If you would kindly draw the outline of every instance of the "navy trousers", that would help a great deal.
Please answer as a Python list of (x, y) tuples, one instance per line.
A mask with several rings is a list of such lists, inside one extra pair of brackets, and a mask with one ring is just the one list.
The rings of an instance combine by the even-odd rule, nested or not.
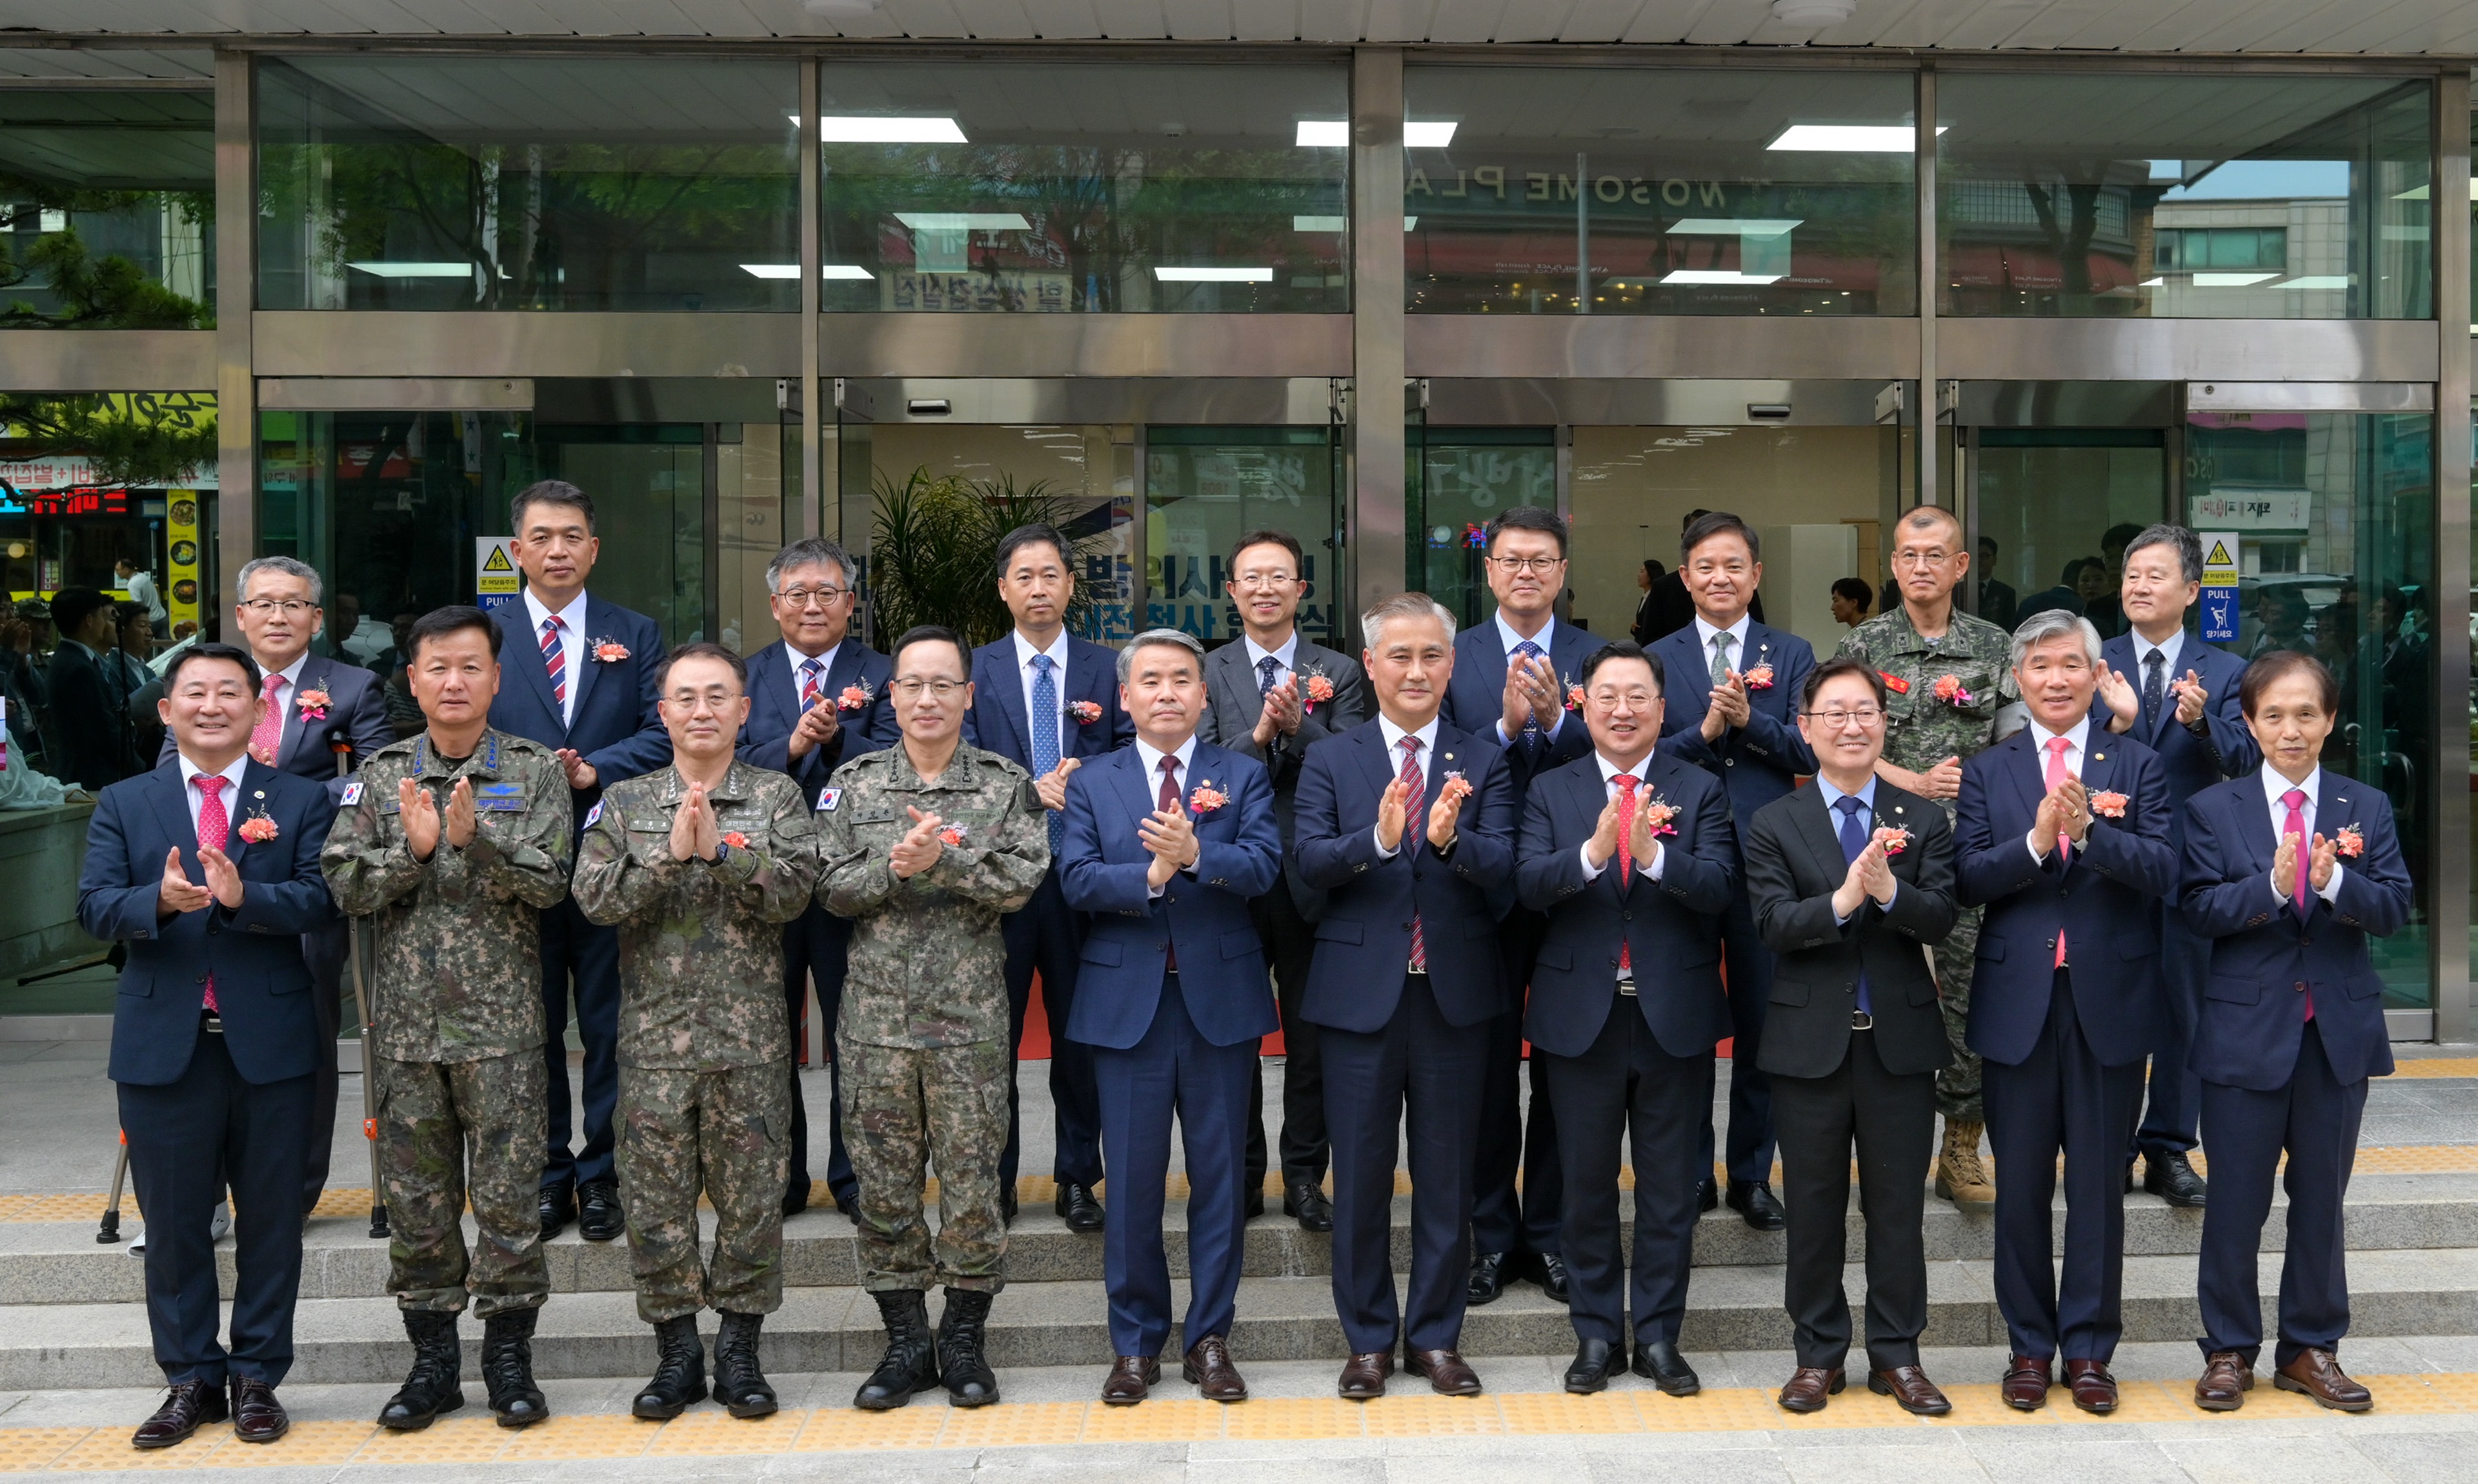
[(2344, 1085), (2336, 1079), (2314, 1022), (2309, 1021), (2290, 1081), (2279, 1090), (2261, 1092), (2204, 1082), (2200, 1115), (2211, 1161), (2211, 1197), (2205, 1211), (2198, 1282), (2204, 1351), (2238, 1350), (2251, 1366), (2261, 1350), (2262, 1328), (2257, 1258), (2281, 1155), (2286, 1150), (2287, 1241), (2279, 1296), (2275, 1367), (2287, 1364), (2307, 1348), (2336, 1349), (2349, 1326), (2343, 1207), (2367, 1093), (2366, 1079)]
[[(1333, 1295), (1349, 1348), (1354, 1355), (1391, 1350), (1399, 1333), (1413, 1349), (1459, 1349), (1468, 1286), (1470, 1219), (1480, 1106), (1470, 1093), (1481, 1075), (1488, 1044), (1488, 1025), (1454, 1026), (1443, 1018), (1426, 974), (1410, 974), (1388, 1024), (1374, 1033), (1322, 1027), (1324, 1124), (1329, 1136), (1334, 1177)], [(1391, 1216), (1398, 1150), (1405, 1142), (1412, 1193), (1407, 1318), (1398, 1306), (1391, 1251)]]
[(1545, 916), (1517, 906), (1501, 924), (1500, 945), (1508, 983), (1519, 987), (1515, 1008), (1489, 1021), (1483, 1072), (1479, 1090), (1479, 1132), (1476, 1161), (1472, 1243), (1476, 1252), (1559, 1254), (1563, 1186), (1556, 1129), (1541, 1056), (1530, 1059), (1529, 1127), (1521, 1094), (1525, 1067), (1522, 1007), (1538, 947), (1547, 931)]
[[(1725, 1152), (1728, 1180), (1740, 1183), (1770, 1182), (1776, 1145), (1769, 1078), (1757, 1065), (1775, 966), (1774, 954), (1762, 944), (1747, 895), (1734, 895), (1722, 919), (1729, 1003), (1732, 1023), (1732, 1074)], [(1715, 1139), (1709, 1114), (1709, 1093), (1698, 1154), (1701, 1176), (1707, 1179), (1714, 1166)]]
[[(302, 1190), (315, 1093), (316, 1073), (266, 1084), (247, 1084), (233, 1066), (222, 1034), (201, 1031), (188, 1068), (178, 1082), (158, 1086), (117, 1084), (117, 1106), (139, 1205), (145, 1218), (144, 1281), (153, 1351), (169, 1383), (196, 1379), (221, 1387), (232, 1374), (280, 1385), (293, 1361), (292, 1324), (302, 1259)], [(237, 1265), (228, 1351), (219, 1339), (218, 1280), (210, 1222), (228, 1181), (232, 1192)]]
[(801, 1014), (807, 998), (809, 979), (815, 979), (830, 1077), (831, 1100), (823, 1112), (829, 1139), (825, 1179), (837, 1207), (848, 1211), (857, 1210), (857, 1185), (843, 1136), (839, 1066), (832, 1059), (852, 924), (813, 902), (784, 930), (785, 995), (790, 1027), (796, 1044), (791, 1071), (791, 1142), (787, 1188), (805, 1191), (813, 1182), (809, 1163), (809, 1121), (803, 1100), (797, 1046), (806, 1044), (801, 1035)]
[(2202, 1081), (2187, 1067), (2195, 1027), (2199, 1021), (2202, 988), (2208, 978), (2212, 941), (2192, 934), (2174, 906), (2162, 904), (2161, 959), (2170, 1016), (2166, 1037), (2152, 1057), (2146, 1100), (2129, 1154), (2190, 1153), (2197, 1145)]
[(348, 924), (340, 921), (302, 936), (303, 957), (313, 975), (312, 1005), (318, 1028), (320, 1067), (315, 1074), (305, 1161), (302, 1201), (305, 1211), (316, 1205), (323, 1191), (331, 1164), (340, 1073), (336, 1048), (343, 1012), (343, 982), (348, 972)]
[[(542, 1178), (544, 1187), (616, 1180), (614, 1119), (619, 1089), (617, 1049), (620, 1013), (619, 930), (589, 922), (571, 897), (541, 912), (543, 990), (547, 1034), (545, 1044), (548, 1148)], [(583, 1052), (583, 1148), (571, 1150), (572, 1129), (565, 1028), (569, 1021), (571, 994)]]
[(1696, 1159), (1702, 1109), (1709, 1109), (1712, 1051), (1676, 1058), (1659, 1045), (1634, 999), (1613, 994), (1610, 1015), (1591, 1047), (1580, 1057), (1561, 1057), (1534, 1049), (1534, 1064), (1545, 1063), (1565, 1181), (1561, 1237), (1569, 1276), (1570, 1316), (1578, 1338), (1624, 1343), (1630, 1292), (1621, 1239), (1618, 1180), (1622, 1142), (1631, 1139), (1634, 1175), (1634, 1229), (1631, 1295), (1633, 1330), (1639, 1342), (1678, 1341), (1685, 1313), (1694, 1228), (1698, 1218)]
[[(2123, 1153), (2142, 1094), (2142, 1059), (2108, 1067), (2093, 1053), (2075, 1015), (2068, 968), (2056, 971), (2047, 1024), (2029, 1057), (2014, 1067), (1985, 1060), (1984, 1075), (1985, 1121), (2000, 1180), (1995, 1212), (1994, 1290), (2012, 1353), (2035, 1360), (2111, 1360), (2120, 1338), (2124, 1236)], [(2053, 1202), (2059, 1151), (2064, 1156), (2066, 1212), (2061, 1275), (2055, 1263)]]
[[(1010, 1006), (1010, 1043), (1019, 1057), (1033, 977), (1039, 971), (1051, 1047), (1049, 1081), (1055, 1123), (1054, 1179), (1092, 1187), (1102, 1182), (1103, 1166), (1092, 1048), (1068, 1040), (1065, 1033), (1074, 1000), (1083, 932), (1082, 916), (1067, 906), (1054, 865), (1023, 909), (1000, 919), (1006, 953), (1004, 972)], [(1021, 1157), (1021, 1100), (1011, 1070), (1009, 1128), (999, 1170), (1002, 1192), (1014, 1192)]]
[[(1314, 948), (1314, 926), (1300, 914), (1286, 874), (1265, 894), (1251, 901), (1251, 912), (1274, 977), (1286, 1047), (1278, 1149), (1283, 1186), (1323, 1186), (1328, 1163), (1320, 1038), (1323, 1028), (1302, 1018), (1302, 1009)], [(1261, 1190), (1270, 1160), (1264, 1125), (1261, 1058), (1251, 1103), (1247, 1168), (1251, 1190)]]
[(1111, 1176), (1103, 1239), (1111, 1342), (1116, 1355), (1158, 1356), (1169, 1334), (1173, 1295), (1162, 1228), (1173, 1117), (1178, 1121), (1190, 1189), (1187, 1219), (1191, 1295), (1183, 1325), (1184, 1350), (1208, 1335), (1229, 1336), (1243, 1260), (1245, 1217), (1241, 1191), (1247, 1111), (1259, 1043), (1255, 1037), (1223, 1047), (1204, 1040), (1185, 1012), (1177, 974), (1166, 973), (1156, 1016), (1144, 1038), (1132, 1048), (1089, 1047), (1100, 1111), (1101, 1141)]

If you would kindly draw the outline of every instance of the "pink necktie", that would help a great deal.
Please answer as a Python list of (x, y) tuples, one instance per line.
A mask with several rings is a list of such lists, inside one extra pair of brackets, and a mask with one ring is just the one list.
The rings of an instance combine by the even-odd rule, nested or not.
[[(2045, 787), (2053, 792), (2069, 775), (2065, 763), (2065, 755), (2070, 745), (2069, 738), (2052, 737), (2045, 743), (2049, 755), (2045, 770)], [(2061, 968), (2065, 966), (2066, 944), (2064, 932), (2061, 925), (2054, 967)], [(2061, 831), (2058, 842), (2061, 860), (2069, 861), (2071, 845), (2070, 837)]]
[[(282, 674), (270, 673), (265, 676), (263, 692), (264, 711), (253, 730), (249, 745), (249, 754), (267, 767), (276, 767), (284, 724), (280, 696), (285, 683)], [(216, 810), (219, 819), (223, 813), (218, 804)]]
[[(1618, 858), (1621, 868), (1618, 889), (1622, 897), (1631, 890), (1633, 866), (1631, 844), (1638, 778), (1633, 774), (1621, 773), (1611, 778), (1620, 791), (1619, 813)], [(1622, 971), (1631, 971), (1631, 945), (1622, 937), (1619, 966)]]
[[(228, 813), (219, 796), (228, 780), (222, 777), (200, 774), (192, 780), (202, 795), (196, 832), (199, 850), (222, 850), (226, 846), (229, 833)], [(209, 1013), (219, 1013), (219, 1007), (211, 973), (205, 981), (203, 1007)]]
[[(2292, 893), (2292, 900), (2302, 921), (2307, 916), (2311, 875), (2312, 845), (2307, 835), (2303, 808), (2308, 796), (2302, 790), (2290, 789), (2281, 796), (2288, 812), (2283, 827), (2283, 835), (2297, 839), (2296, 877)], [(2313, 1020), (2314, 1011), (2310, 990), (2304, 992), (2305, 1003), (2304, 1019)]]
[[(1425, 835), (1423, 809), (1425, 790), (1425, 774), (1419, 763), (1420, 739), (1406, 735), (1400, 743), (1404, 755), (1399, 780), (1406, 789), (1404, 834), (1409, 838), (1403, 843), (1416, 850), (1418, 838)], [(1427, 972), (1424, 923), (1416, 911), (1412, 920), (1408, 959), (1411, 969), (1418, 972)]]
[[(1176, 777), (1177, 760), (1175, 755), (1165, 755), (1157, 766), (1161, 776), (1156, 807), (1164, 813), (1183, 813), (1183, 808), (1178, 793)], [(1166, 970), (1174, 974), (1178, 970), (1175, 939), (1166, 945)]]

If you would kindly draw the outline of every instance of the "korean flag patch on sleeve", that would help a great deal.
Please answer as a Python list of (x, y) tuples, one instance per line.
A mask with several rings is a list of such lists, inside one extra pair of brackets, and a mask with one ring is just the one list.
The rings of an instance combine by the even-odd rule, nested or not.
[(817, 812), (833, 812), (838, 808), (843, 791), (840, 787), (827, 786), (820, 789), (815, 807)]
[(583, 819), (580, 829), (591, 828), (597, 822), (602, 814), (604, 804), (598, 799)]
[(358, 805), (363, 795), (364, 784), (358, 780), (345, 785), (340, 803), (341, 808), (350, 808)]

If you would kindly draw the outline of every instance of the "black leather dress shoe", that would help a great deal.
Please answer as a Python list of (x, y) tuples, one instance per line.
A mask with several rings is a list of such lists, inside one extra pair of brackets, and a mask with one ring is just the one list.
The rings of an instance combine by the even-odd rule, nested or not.
[(1330, 1232), (1333, 1228), (1333, 1211), (1331, 1203), (1318, 1185), (1299, 1184), (1287, 1188), (1282, 1206), (1283, 1214), (1297, 1220), (1302, 1229), (1311, 1232)]
[(1020, 1206), (1018, 1195), (1012, 1184), (1002, 1189), (1000, 1195), (1000, 1211), (1002, 1225), (1011, 1227), (1019, 1213)]
[(203, 1423), (223, 1421), (230, 1416), (226, 1389), (219, 1383), (194, 1379), (171, 1383), (166, 1397), (154, 1414), (137, 1429), (131, 1441), (137, 1448), (157, 1449), (171, 1446), (188, 1439)]
[(2187, 1156), (2181, 1152), (2146, 1154), (2142, 1189), (2160, 1196), (2171, 1207), (2200, 1209), (2206, 1205), (2207, 1188), (2205, 1180), (2194, 1171)]
[(1708, 1177), (1699, 1182), (1697, 1195), (1699, 1213), (1707, 1213), (1717, 1209), (1720, 1202), (1720, 1192), (1715, 1181)]
[(577, 1216), (573, 1187), (564, 1182), (541, 1187), (540, 1195), (541, 1236), (545, 1242), (558, 1235)]
[(811, 1201), (812, 1182), (806, 1178), (796, 1178), (788, 1182), (781, 1205), (782, 1215), (787, 1218), (796, 1215), (807, 1209)]
[(1078, 1183), (1061, 1181), (1053, 1203), (1056, 1214), (1062, 1218), (1069, 1230), (1080, 1233), (1097, 1233), (1103, 1230), (1105, 1223), (1105, 1210), (1088, 1187)]
[(624, 1216), (617, 1181), (591, 1181), (580, 1187), (579, 1195), (580, 1214), (578, 1224), (580, 1235), (586, 1240), (598, 1243), (616, 1240), (625, 1233)]
[(1482, 1305), (1493, 1302), (1503, 1295), (1508, 1275), (1506, 1270), (1509, 1253), (1476, 1253), (1472, 1261), (1467, 1285), (1467, 1305)]
[(1726, 1195), (1727, 1205), (1740, 1214), (1750, 1227), (1758, 1231), (1777, 1232), (1784, 1230), (1786, 1225), (1785, 1212), (1764, 1181), (1744, 1182), (1731, 1181)]
[(1267, 1209), (1260, 1178), (1246, 1190), (1243, 1198), (1243, 1215), (1246, 1220), (1252, 1220), (1264, 1216)]
[(275, 1396), (274, 1388), (266, 1382), (256, 1378), (236, 1376), (230, 1380), (230, 1404), (235, 1437), (240, 1442), (252, 1444), (270, 1444), (282, 1438), (290, 1429), (289, 1414)]
[(1675, 1396), (1693, 1396), (1700, 1392), (1700, 1378), (1670, 1341), (1643, 1342), (1638, 1341), (1631, 1369), (1633, 1374), (1654, 1380), (1662, 1393)]
[(1563, 1375), (1563, 1389), (1569, 1394), (1587, 1395), (1605, 1391), (1612, 1377), (1626, 1368), (1626, 1354), (1623, 1346), (1596, 1339), (1579, 1340), (1578, 1351)]
[(1548, 1296), (1560, 1303), (1568, 1302), (1568, 1271), (1560, 1254), (1526, 1254), (1521, 1260), (1523, 1267), (1522, 1275), (1537, 1283)]

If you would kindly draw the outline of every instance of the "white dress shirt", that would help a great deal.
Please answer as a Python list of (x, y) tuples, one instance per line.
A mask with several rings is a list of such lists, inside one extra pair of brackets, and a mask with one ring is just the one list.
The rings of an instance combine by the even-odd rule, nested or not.
[[(1158, 800), (1160, 789), (1161, 764), (1166, 757), (1175, 759), (1173, 777), (1175, 792), (1183, 800), (1186, 796), (1197, 738), (1192, 732), (1175, 753), (1164, 753), (1138, 738), (1133, 744), (1145, 772), (1147, 795), (1150, 798)], [(1164, 886), (1150, 886), (1149, 895), (1157, 898), (1164, 893)]]
[[(2275, 847), (2284, 833), (2288, 811), (2282, 796), (2293, 787), (2304, 791), (2305, 798), (2301, 810), (2305, 832), (2301, 854), (2311, 854), (2312, 842), (2317, 830), (2317, 802), (2320, 789), (2321, 771), (2319, 766), (2301, 783), (2293, 786), (2266, 763), (2259, 771), (2265, 792)], [(2328, 902), (2336, 899), (2343, 878), (2344, 865), (2337, 859), (2328, 884), (2315, 893)], [(2266, 873), (2276, 898), (2283, 902), (2290, 901), (2294, 882), (2283, 883), (2275, 873)]]
[(588, 637), (583, 632), (587, 616), (587, 597), (582, 589), (565, 609), (554, 612), (544, 605), (532, 588), (528, 585), (522, 593), (529, 620), (529, 641), (536, 652), (532, 664), (543, 665), (540, 655), (543, 622), (555, 616), (563, 621), (559, 634), (565, 677), (565, 694), (560, 703), (562, 725), (572, 723)]
[[(1622, 773), (1629, 772), (1638, 779), (1636, 805), (1638, 811), (1653, 800), (1651, 792), (1642, 783), (1643, 771), (1652, 760), (1649, 756), (1637, 763), (1631, 770), (1620, 767), (1596, 750), (1594, 757), (1605, 783), (1605, 799), (1616, 799), (1621, 792), (1614, 779)], [(1637, 872), (1645, 878), (1658, 882), (1662, 877), (1666, 855), (1656, 835), (1654, 840), (1654, 853), (1649, 861), (1634, 862)], [(1589, 856), (1589, 840), (1578, 850), (1586, 881), (1596, 880), (1607, 865), (1594, 867)]]
[[(790, 690), (795, 716), (802, 712), (803, 680), (800, 668), (811, 657), (798, 650), (785, 640), (782, 643), (790, 668)], [(822, 665), (818, 679), (821, 694), (830, 702), (835, 702), (835, 697), (826, 692), (827, 678), (839, 656), (843, 643), (839, 642), (815, 657)]]
[[(240, 806), (240, 785), (249, 760), (245, 752), (224, 769), (214, 775), (226, 779), (227, 787), (219, 793), (227, 814), (228, 835), (225, 848), (228, 854), (232, 844), (231, 831), (237, 831), (243, 816)], [(194, 841), (198, 825), (204, 795), (192, 781), (207, 773), (184, 753), (176, 753), (179, 759), (184, 795)]]
[[(1402, 770), (1402, 742), (1405, 737), (1416, 738), (1420, 743), (1417, 755), (1423, 778), (1423, 806), (1420, 818), (1405, 818), (1404, 835), (1416, 838), (1425, 836), (1425, 812), (1427, 803), (1434, 800), (1434, 791), (1428, 783), (1434, 775), (1434, 752), (1441, 722), (1434, 717), (1418, 732), (1406, 732), (1379, 711), (1375, 720), (1385, 742), (1390, 777), (1399, 778)], [(1391, 850), (1385, 846), (1380, 834), (1375, 834), (1379, 859), (1390, 859), (1400, 853), (1400, 843)]]
[(1261, 662), (1269, 657), (1276, 660), (1277, 667), (1274, 682), (1277, 686), (1293, 676), (1296, 670), (1295, 661), (1299, 644), (1298, 631), (1295, 626), (1279, 649), (1269, 650), (1262, 647), (1251, 637), (1243, 636), (1252, 681), (1261, 682)]
[(2159, 649), (2163, 657), (2163, 694), (2169, 684), (2181, 677), (2179, 663), (2187, 637), (2182, 625), (2165, 641), (2156, 644), (2137, 632), (2129, 632), (2128, 639), (2135, 660), (2134, 675), (2129, 677), (2137, 694), (2141, 692), (2147, 673), (2147, 657), (2153, 648)]
[[(1516, 656), (1517, 647), (1527, 640), (1507, 623), (1501, 610), (1492, 616), (1509, 669)], [(1553, 670), (1553, 689), (1562, 686), (1562, 678), (1555, 677), (1553, 644), (1556, 622), (1553, 615), (1543, 625), (1539, 633), (1529, 641), (1541, 650), (1540, 658), (1549, 663)], [(1561, 697), (1552, 718), (1542, 729), (1542, 736), (1554, 740), (1558, 734), (1566, 716)], [(1512, 740), (1505, 731), (1502, 713), (1495, 727), (1497, 738), (1502, 745), (1510, 745)], [(1504, 681), (1502, 673), (1496, 683), (1502, 694)]]
[[(2052, 732), (2035, 719), (2028, 725), (2033, 746), (2035, 766), (2038, 767), (2043, 798), (2050, 740), (2061, 737), (2068, 742), (2064, 757), (2064, 767), (2068, 774), (2077, 779), (2082, 778), (2090, 723), (2086, 715), (2063, 733)], [(2048, 855), (2039, 848), (2036, 826), (2025, 836), (2026, 847), (2032, 851), (2034, 859), (2044, 864)], [(2049, 852), (2056, 848), (2056, 841), (2048, 842)]]
[[(1066, 724), (1068, 671), (1070, 649), (1069, 636), (1063, 628), (1047, 650), (1037, 649), (1020, 630), (1010, 631), (1017, 659), (1028, 727), (1037, 728), (1046, 724), (1057, 729), (1057, 755), (1062, 761), (1071, 754), (1072, 735)], [(1031, 663), (1035, 657), (1046, 653), (1052, 662), (1051, 682), (1059, 699), (1059, 711), (1045, 720), (1033, 709), (1033, 693), (1038, 675)], [(1026, 764), (1029, 767), (1033, 753), (1027, 733)]]
[(1715, 636), (1725, 632), (1730, 635), (1729, 663), (1731, 669), (1743, 674), (1747, 667), (1745, 651), (1752, 621), (1751, 613), (1742, 614), (1734, 624), (1725, 631), (1711, 625), (1704, 619), (1699, 612), (1693, 622), (1702, 657), (1705, 674), (1702, 678), (1707, 685)]
[[(1864, 807), (1864, 812), (1871, 822), (1875, 817), (1874, 804), (1878, 782), (1872, 774), (1855, 794), (1845, 792), (1833, 785), (1819, 772), (1812, 780), (1827, 812), (1829, 821), (1837, 841), (1840, 819), (1836, 805), (1843, 797), (1857, 797)], [(1845, 925), (1850, 918), (1836, 914), (1835, 925)], [(1894, 890), (1897, 897), (1900, 884), (1897, 877)], [(1881, 905), (1889, 909), (1890, 898)], [(1872, 838), (1873, 822), (1869, 826)]]

